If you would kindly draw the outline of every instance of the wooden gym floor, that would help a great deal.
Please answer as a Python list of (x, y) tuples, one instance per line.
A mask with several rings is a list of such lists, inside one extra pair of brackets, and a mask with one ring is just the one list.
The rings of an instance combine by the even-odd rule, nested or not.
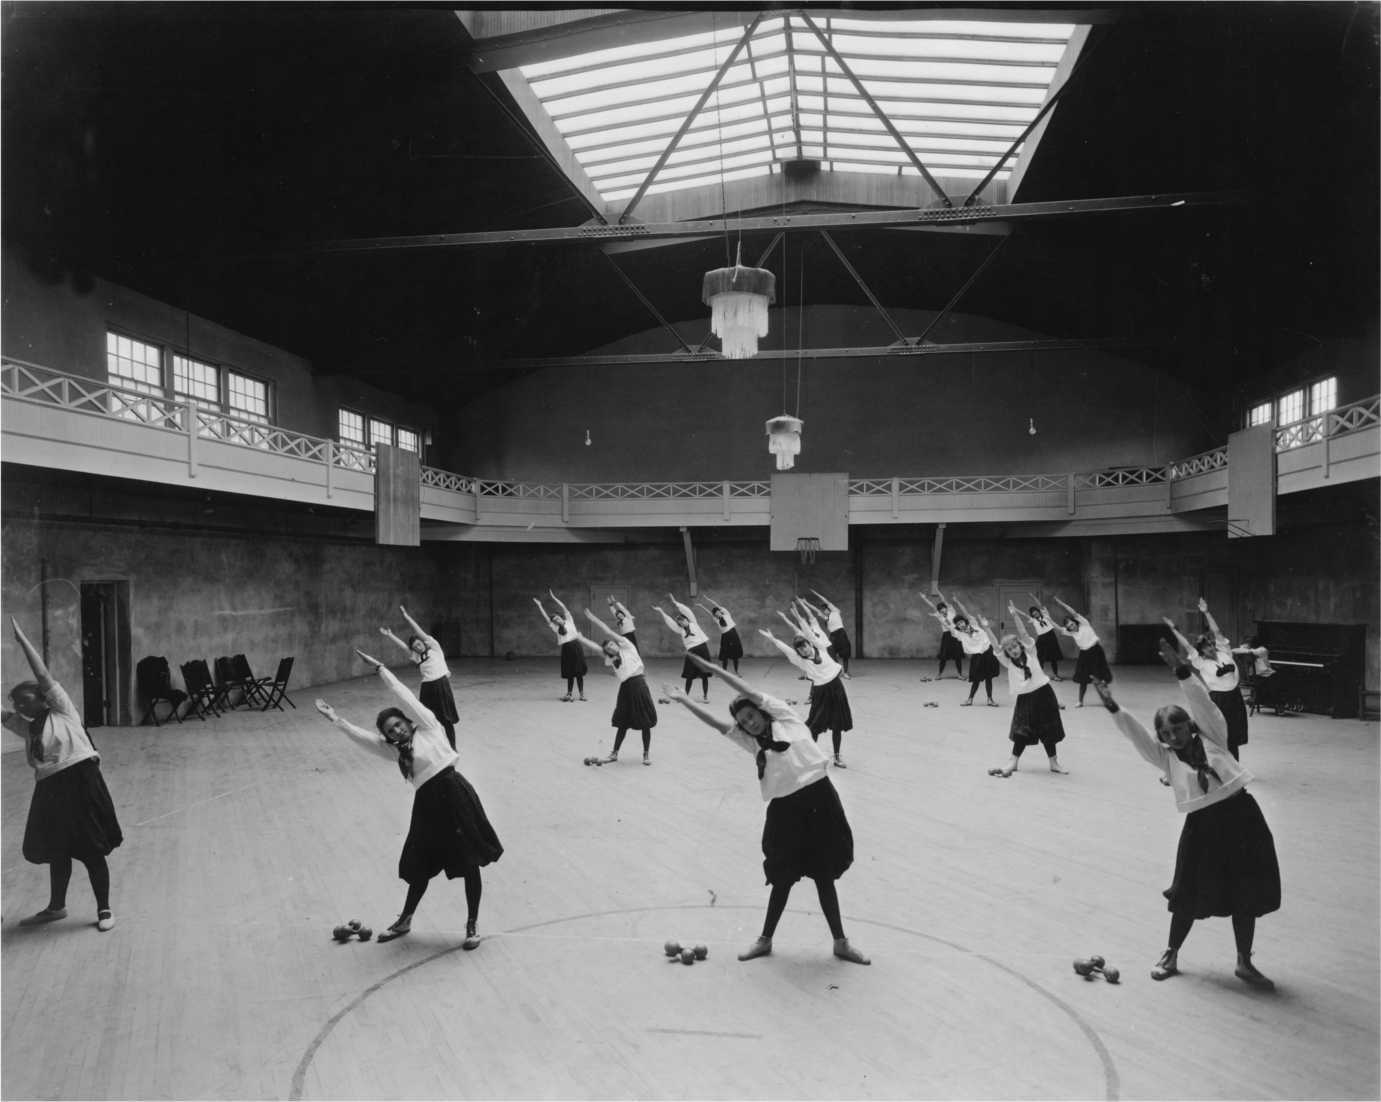
[[(311, 709), (318, 694), (364, 726), (387, 700), (375, 678), (291, 692), (298, 710), (95, 732), (127, 839), (111, 860), (117, 929), (99, 934), (83, 869), (74, 870), (67, 921), (29, 931), (15, 922), (46, 902), (47, 870), (23, 862), (20, 842), (33, 779), (21, 752), (0, 757), (3, 780), (3, 1094), (6, 1099), (857, 1098), (1375, 1098), (1379, 1097), (1378, 730), (1374, 722), (1255, 716), (1244, 756), (1281, 857), (1285, 905), (1258, 925), (1256, 961), (1280, 988), (1260, 994), (1234, 978), (1231, 927), (1225, 918), (1199, 923), (1182, 952), (1183, 975), (1158, 984), (1148, 978), (1169, 923), (1163, 900), (1180, 822), (1171, 796), (1098, 708), (1073, 709), (1074, 685), (1064, 682), (1067, 776), (1051, 776), (1037, 747), (1008, 781), (985, 775), (1006, 756), (1010, 700), (998, 682), (999, 708), (958, 708), (965, 684), (922, 681), (933, 661), (859, 661), (848, 687), (856, 719), (836, 781), (855, 830), (857, 861), (839, 884), (847, 931), (872, 967), (837, 962), (810, 883), (797, 885), (771, 957), (743, 964), (734, 955), (757, 935), (766, 898), (758, 845), (763, 812), (750, 759), (675, 705), (662, 706), (649, 769), (631, 732), (619, 765), (585, 769), (581, 758), (608, 749), (614, 681), (592, 666), (585, 703), (562, 703), (555, 659), (453, 662), (463, 762), (508, 850), (486, 871), (479, 950), (463, 953), (462, 884), (434, 880), (409, 936), (386, 945), (332, 942), (331, 927), (355, 917), (379, 931), (398, 913), (405, 889), (394, 873), (412, 793), (391, 766), (354, 747)], [(1163, 669), (1118, 668), (1118, 698), (1143, 718), (1178, 693)], [(743, 674), (776, 695), (803, 701), (804, 686), (784, 662), (749, 659)], [(1123, 970), (1121, 985), (1080, 980), (1070, 962), (1096, 952)], [(690, 968), (667, 961), (661, 946), (671, 938), (708, 945), (709, 959)], [(679, 661), (654, 661), (653, 684), (677, 674)], [(724, 707), (729, 687), (713, 682), (712, 706)]]

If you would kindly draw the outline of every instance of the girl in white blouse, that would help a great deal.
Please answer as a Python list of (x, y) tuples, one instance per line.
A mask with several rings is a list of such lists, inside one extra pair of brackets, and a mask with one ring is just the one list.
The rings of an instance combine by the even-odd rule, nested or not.
[(732, 661), (735, 674), (739, 672), (739, 663), (744, 653), (741, 638), (734, 619), (723, 605), (714, 601), (707, 592), (704, 597), (711, 602), (709, 606), (696, 602), (715, 620), (720, 632), (718, 658), (721, 668), (728, 669), (728, 664)]
[(964, 680), (963, 663), (965, 652), (953, 630), (952, 615), (942, 593), (936, 590), (939, 602), (933, 602), (926, 593), (919, 594), (931, 610), (929, 615), (936, 619), (942, 629), (938, 658), (939, 662), (936, 679), (943, 679), (943, 671), (947, 662), (953, 661), (958, 679)]
[(1229, 641), (1222, 633), (1209, 611), (1205, 600), (1201, 597), (1198, 602), (1199, 611), (1203, 614), (1208, 630), (1199, 636), (1193, 645), (1180, 633), (1170, 618), (1163, 619), (1207, 688), (1212, 699), (1227, 723), (1229, 750), (1234, 758), (1240, 758), (1239, 748), (1248, 742), (1248, 714), (1240, 688), (1240, 672)]
[(405, 607), (400, 606), (400, 611), (411, 632), (406, 643), (386, 627), (380, 627), (380, 633), (406, 651), (410, 660), (419, 667), (421, 682), (418, 695), (422, 703), (429, 708), (443, 727), (450, 745), (455, 748), (455, 724), (459, 719), (446, 659), (438, 642), (426, 633), (408, 613)]
[(799, 598), (824, 624), (833, 658), (841, 665), (843, 678), (850, 679), (849, 664), (852, 653), (851, 642), (843, 623), (841, 610), (816, 590), (810, 591), (819, 599), (823, 607), (818, 608)]
[(630, 642), (636, 648), (638, 644), (636, 634), (636, 624), (634, 618), (627, 608), (610, 594), (607, 601), (615, 630)]
[(806, 724), (815, 740), (825, 729), (831, 732), (834, 765), (838, 768), (847, 768), (842, 759), (842, 733), (852, 729), (852, 714), (847, 692), (842, 683), (842, 667), (829, 654), (829, 638), (819, 624), (813, 620), (808, 604), (799, 601), (800, 607), (792, 606), (793, 619), (779, 611), (779, 615), (795, 633), (790, 646), (777, 639), (769, 629), (760, 629), (760, 633), (796, 667), (804, 674), (810, 684), (809, 711)]
[(612, 751), (605, 761), (615, 763), (627, 732), (631, 728), (641, 731), (644, 765), (650, 765), (650, 748), (651, 732), (658, 720), (656, 709), (644, 675), (644, 664), (635, 645), (622, 635), (612, 630), (587, 608), (585, 615), (593, 625), (607, 637), (603, 644), (597, 644), (583, 635), (577, 636), (581, 644), (602, 657), (605, 665), (618, 680), (618, 692), (611, 723), (616, 730)]
[(1050, 665), (1050, 679), (1056, 682), (1064, 680), (1058, 673), (1059, 663), (1063, 657), (1054, 624), (1036, 597), (1032, 595), (1033, 604), (1029, 608), (1028, 616), (1035, 634), (1037, 664), (1041, 666)]
[(771, 954), (774, 934), (795, 882), (804, 877), (814, 880), (821, 908), (833, 937), (833, 954), (841, 960), (866, 965), (871, 961), (851, 945), (844, 932), (835, 881), (852, 865), (854, 855), (852, 831), (837, 792), (827, 774), (827, 758), (797, 714), (782, 701), (757, 690), (727, 671), (719, 670), (696, 655), (689, 660), (729, 683), (739, 693), (729, 706), (730, 722), (693, 703), (685, 692), (669, 685), (663, 691), (743, 750), (754, 756), (761, 795), (767, 806), (762, 842), (764, 874), (771, 890), (760, 937), (738, 957), (742, 962)]
[(1020, 758), (1027, 746), (1040, 742), (1047, 754), (1050, 773), (1068, 774), (1058, 759), (1057, 745), (1065, 738), (1059, 704), (1049, 679), (1041, 668), (1036, 655), (1036, 642), (1022, 624), (1021, 615), (1009, 601), (1009, 613), (1017, 631), (998, 640), (989, 622), (980, 611), (975, 614), (978, 623), (992, 642), (996, 659), (1007, 670), (1010, 690), (1014, 698), (1014, 708), (1009, 734), (1013, 749), (1006, 766), (989, 769), (988, 775), (1007, 778), (1017, 771)]
[[(1073, 679), (1078, 685), (1078, 707), (1083, 707), (1088, 684), (1095, 680), (1111, 683), (1113, 678), (1105, 653), (1098, 636), (1089, 621), (1057, 597), (1053, 598), (1067, 613), (1062, 626), (1057, 621), (1056, 629), (1072, 638), (1079, 649)], [(1042, 605), (1041, 612), (1047, 619), (1051, 619), (1048, 610)]]
[(587, 699), (584, 693), (584, 677), (588, 669), (583, 649), (578, 639), (578, 631), (566, 606), (549, 589), (549, 596), (561, 612), (549, 616), (539, 598), (533, 598), (537, 608), (553, 632), (560, 646), (560, 676), (566, 680), (566, 693), (561, 699), (566, 702), (572, 701), (572, 688), (578, 686), (579, 700), (583, 702)]
[(659, 606), (653, 606), (671, 631), (677, 634), (685, 651), (682, 673), (685, 691), (689, 692), (694, 680), (702, 680), (703, 701), (708, 702), (709, 677), (693, 659), (698, 658), (707, 663), (710, 659), (707, 636), (698, 624), (692, 609), (676, 600), (675, 595), (667, 594), (677, 612), (675, 618), (671, 617)]
[(318, 711), (354, 741), (383, 759), (395, 761), (403, 778), (415, 788), (410, 825), (398, 863), (398, 876), (408, 884), (403, 911), (378, 939), (382, 943), (408, 933), (416, 909), (432, 878), (443, 871), (449, 879), (464, 877), (467, 910), (466, 935), (462, 948), (473, 949), (481, 942), (476, 931), (482, 888), (480, 868), (498, 860), (504, 850), (472, 785), (455, 768), (459, 756), (448, 743), (438, 719), (380, 661), (357, 649), (356, 653), (373, 668), (401, 705), (382, 709), (376, 719), (376, 731), (366, 730), (341, 717), (322, 698), (314, 701)]
[(1281, 881), (1273, 837), (1260, 808), (1245, 786), (1253, 778), (1228, 751), (1226, 723), (1202, 682), (1194, 675), (1187, 655), (1161, 639), (1159, 656), (1176, 672), (1185, 705), (1166, 705), (1154, 713), (1154, 735), (1119, 707), (1105, 682), (1095, 681), (1095, 687), (1115, 723), (1143, 758), (1169, 777), (1179, 811), (1186, 814), (1178, 843), (1172, 885), (1163, 892), (1172, 916), (1167, 947), (1150, 973), (1155, 981), (1178, 974), (1178, 952), (1197, 918), (1231, 916), (1237, 955), (1235, 975), (1253, 988), (1270, 989), (1275, 986), (1251, 961), (1256, 919), (1280, 908)]

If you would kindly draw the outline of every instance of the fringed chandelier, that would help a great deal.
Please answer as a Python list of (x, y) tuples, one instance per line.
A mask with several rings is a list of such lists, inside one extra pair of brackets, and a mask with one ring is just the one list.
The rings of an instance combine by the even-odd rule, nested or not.
[(766, 421), (769, 453), (776, 455), (776, 466), (778, 470), (790, 470), (794, 465), (795, 458), (800, 452), (800, 443), (803, 420), (786, 414), (783, 414)]
[(751, 358), (757, 354), (759, 338), (768, 334), (768, 306), (775, 301), (775, 275), (767, 269), (742, 266), (740, 241), (735, 265), (706, 272), (703, 281), (702, 300), (712, 308), (711, 330), (721, 341), (723, 356), (732, 359)]

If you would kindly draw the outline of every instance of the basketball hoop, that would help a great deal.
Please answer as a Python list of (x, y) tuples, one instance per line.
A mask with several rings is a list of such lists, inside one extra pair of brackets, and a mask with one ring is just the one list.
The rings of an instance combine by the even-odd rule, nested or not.
[(797, 539), (796, 546), (800, 556), (800, 560), (803, 565), (810, 565), (815, 562), (816, 554), (820, 548), (820, 538), (801, 537)]

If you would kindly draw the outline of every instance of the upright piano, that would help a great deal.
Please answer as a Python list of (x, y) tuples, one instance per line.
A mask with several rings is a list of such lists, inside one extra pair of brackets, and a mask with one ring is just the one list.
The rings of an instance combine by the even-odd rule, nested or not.
[(1363, 677), (1366, 625), (1269, 621), (1257, 621), (1257, 645), (1266, 647), (1274, 674), (1261, 684), (1262, 703), (1280, 709), (1300, 710), (1329, 715), (1334, 718), (1358, 716)]

